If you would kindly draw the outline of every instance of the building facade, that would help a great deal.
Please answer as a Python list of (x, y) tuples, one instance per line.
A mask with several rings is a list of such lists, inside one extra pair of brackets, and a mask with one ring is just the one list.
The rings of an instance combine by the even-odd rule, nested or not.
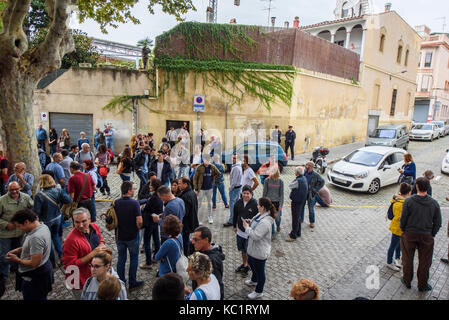
[(430, 29), (425, 26), (417, 26), (416, 29), (423, 38), (418, 64), (417, 85), (417, 89), (414, 108), (413, 119), (414, 122), (425, 122), (435, 120), (449, 122), (449, 39), (448, 34), (440, 33), (430, 33)]

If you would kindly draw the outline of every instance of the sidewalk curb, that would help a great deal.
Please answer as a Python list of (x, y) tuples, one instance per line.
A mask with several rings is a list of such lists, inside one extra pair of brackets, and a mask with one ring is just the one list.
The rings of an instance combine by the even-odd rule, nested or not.
[[(334, 159), (327, 162), (327, 165), (330, 165), (335, 163), (343, 159), (341, 158), (336, 158), (338, 159)], [(286, 167), (290, 167), (305, 166), (305, 162), (304, 164), (300, 164), (290, 165), (288, 163)]]

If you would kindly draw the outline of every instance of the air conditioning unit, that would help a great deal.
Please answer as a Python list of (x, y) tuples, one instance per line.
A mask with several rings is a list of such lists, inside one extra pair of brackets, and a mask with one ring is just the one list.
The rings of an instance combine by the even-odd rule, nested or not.
[(240, 0), (234, 0), (234, 4), (235, 6), (239, 6), (240, 4)]

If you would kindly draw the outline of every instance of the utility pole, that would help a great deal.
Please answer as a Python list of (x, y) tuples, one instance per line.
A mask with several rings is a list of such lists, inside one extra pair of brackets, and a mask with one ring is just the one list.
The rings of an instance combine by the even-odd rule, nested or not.
[(442, 33), (444, 33), (446, 24), (446, 17), (439, 17), (441, 18), (436, 18), (436, 20), (443, 20), (442, 31)]
[(218, 0), (209, 0), (209, 8), (211, 8), (211, 21), (209, 21), (207, 22), (213, 23), (217, 23), (217, 10)]
[(267, 24), (268, 28), (270, 26), (271, 18), (271, 11), (277, 8), (273, 7), (272, 6), (272, 2), (274, 2), (274, 0), (261, 0), (259, 1), (268, 2), (268, 8), (262, 9), (263, 10), (268, 10), (268, 19)]

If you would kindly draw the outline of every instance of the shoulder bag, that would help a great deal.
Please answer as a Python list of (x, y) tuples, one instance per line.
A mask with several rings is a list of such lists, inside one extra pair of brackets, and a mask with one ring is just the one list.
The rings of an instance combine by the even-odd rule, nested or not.
[(84, 180), (84, 184), (78, 197), (77, 201), (74, 201), (71, 203), (63, 206), (62, 211), (63, 214), (66, 219), (68, 219), (72, 217), (73, 211), (75, 211), (78, 207), (78, 203), (80, 202), (81, 196), (82, 196), (87, 185), (88, 178), (88, 174), (84, 174), (85, 179)]

